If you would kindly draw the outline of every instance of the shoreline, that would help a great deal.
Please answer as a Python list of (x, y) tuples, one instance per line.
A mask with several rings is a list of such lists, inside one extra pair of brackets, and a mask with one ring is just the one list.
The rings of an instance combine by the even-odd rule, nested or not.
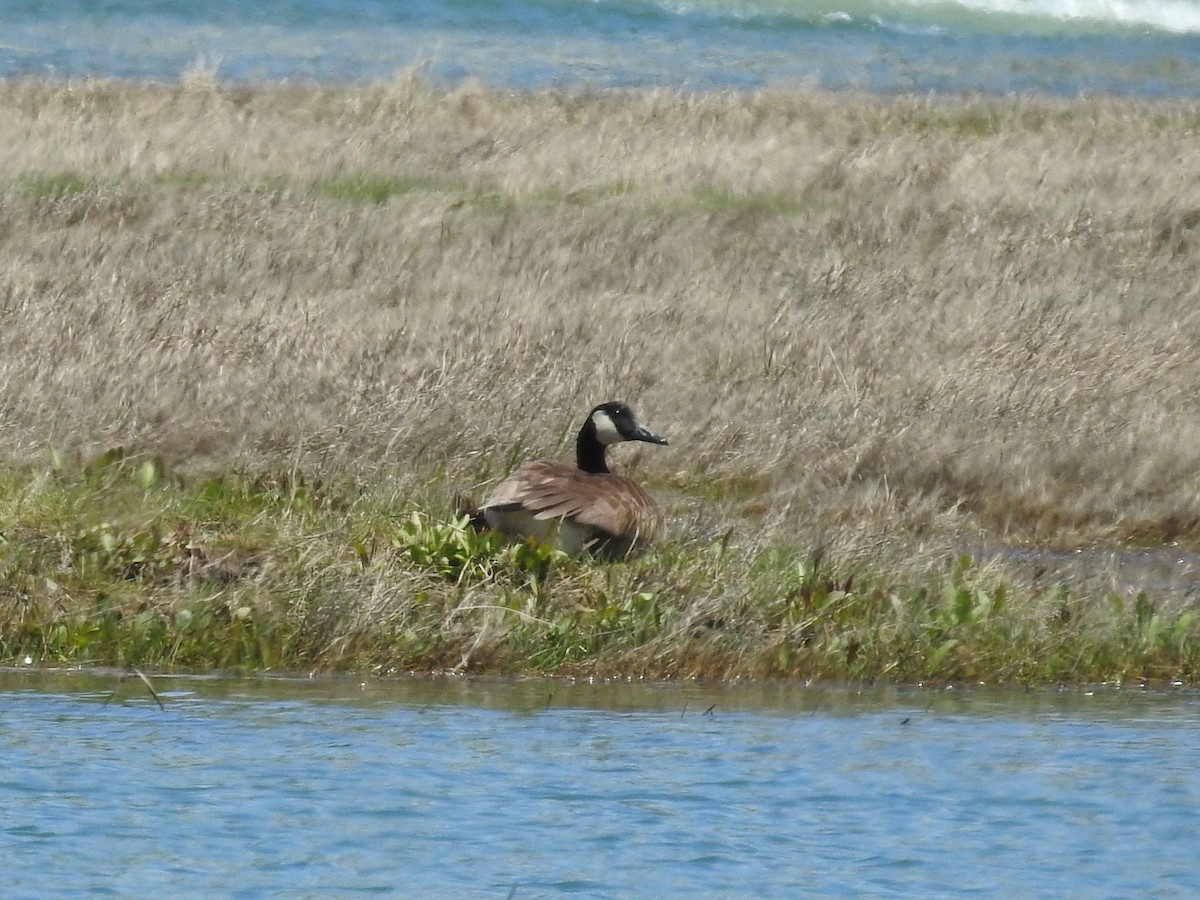
[(956, 90), (874, 89), (851, 85), (824, 85), (811, 82), (783, 82), (751, 85), (737, 84), (702, 87), (673, 84), (633, 84), (571, 83), (518, 85), (494, 82), (472, 75), (444, 79), (424, 76), (418, 66), (399, 68), (389, 76), (346, 78), (306, 76), (274, 77), (226, 77), (200, 59), (175, 75), (118, 75), (91, 73), (52, 75), (29, 73), (0, 76), (0, 84), (10, 87), (24, 85), (48, 89), (115, 88), (134, 90), (205, 88), (228, 94), (287, 92), (359, 94), (396, 90), (397, 85), (417, 85), (432, 95), (449, 95), (464, 92), (529, 99), (543, 94), (581, 100), (633, 98), (648, 95), (671, 95), (683, 98), (730, 97), (745, 100), (758, 96), (826, 98), (878, 103), (903, 102), (954, 105), (962, 103), (1056, 105), (1108, 104), (1138, 106), (1197, 107), (1197, 98), (1188, 94), (1133, 94), (1099, 90), (1070, 93), (1039, 90), (992, 91), (976, 88)]
[(106, 665), (60, 664), (42, 667), (20, 664), (0, 665), (0, 687), (18, 680), (26, 680), (58, 685), (77, 680), (96, 684), (112, 684), (114, 698), (141, 699), (152, 704), (163, 683), (252, 683), (324, 692), (332, 696), (361, 694), (365, 677), (373, 678), (373, 684), (386, 688), (417, 684), (439, 685), (449, 689), (498, 686), (560, 686), (570, 690), (634, 690), (663, 691), (705, 688), (736, 699), (739, 692), (750, 698), (746, 705), (762, 708), (785, 706), (791, 690), (847, 698), (877, 698), (882, 704), (898, 703), (909, 697), (972, 697), (1039, 696), (1062, 698), (1118, 697), (1124, 695), (1155, 698), (1195, 697), (1195, 686), (1178, 681), (1092, 682), (1045, 684), (991, 684), (984, 682), (891, 682), (818, 680), (789, 678), (709, 680), (703, 677), (648, 679), (635, 676), (594, 677), (590, 676), (543, 674), (504, 675), (413, 670), (391, 673), (278, 671), (156, 670)]
[(955, 555), (888, 574), (807, 546), (743, 547), (679, 534), (635, 560), (617, 564), (570, 559), (543, 547), (510, 545), (474, 534), (467, 522), (404, 510), (406, 492), (394, 483), (325, 485), (291, 476), (230, 476), (201, 483), (163, 472), (153, 460), (112, 458), (79, 471), (34, 469), (19, 481), (8, 468), (0, 482), (0, 537), (6, 550), (0, 628), (0, 659), (20, 671), (23, 658), (35, 666), (123, 667), (151, 673), (312, 674), (394, 677), (477, 677), (671, 681), (849, 683), (901, 686), (983, 684), (994, 687), (1104, 684), (1179, 687), (1196, 684), (1196, 601), (1179, 603), (1158, 594), (1083, 590), (1050, 578), (1022, 583), (1004, 566)]
[(997, 106), (1021, 105), (1042, 106), (1153, 106), (1197, 110), (1197, 98), (1189, 94), (1132, 94), (1101, 90), (1070, 93), (1033, 90), (990, 91), (973, 87), (959, 90), (875, 89), (852, 85), (824, 85), (809, 81), (695, 87), (676, 84), (635, 84), (569, 83), (516, 85), (490, 81), (471, 75), (443, 79), (424, 75), (420, 66), (398, 68), (391, 75), (341, 79), (310, 76), (227, 78), (201, 58), (175, 75), (118, 75), (90, 73), (55, 75), (28, 73), (0, 76), (0, 85), (7, 90), (22, 87), (44, 90), (118, 90), (127, 92), (177, 90), (213, 91), (232, 96), (278, 93), (357, 95), (416, 91), (432, 96), (474, 95), (525, 100), (546, 97), (584, 101), (619, 101), (651, 96), (699, 99), (731, 98), (739, 102), (760, 98), (826, 99), (889, 105), (894, 103), (936, 106), (971, 104)]

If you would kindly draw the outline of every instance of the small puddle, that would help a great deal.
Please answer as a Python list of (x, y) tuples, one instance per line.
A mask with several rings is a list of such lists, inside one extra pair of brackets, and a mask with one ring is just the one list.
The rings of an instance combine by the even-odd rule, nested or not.
[(973, 552), (974, 558), (982, 564), (995, 560), (1002, 562), (1024, 586), (1049, 588), (1059, 584), (1065, 584), (1072, 592), (1099, 598), (1114, 594), (1130, 599), (1143, 590), (1151, 600), (1176, 602), (1183, 606), (1200, 605), (1200, 553), (1179, 545), (1144, 548), (1101, 548), (1089, 547), (1066, 551), (1032, 548), (985, 545)]

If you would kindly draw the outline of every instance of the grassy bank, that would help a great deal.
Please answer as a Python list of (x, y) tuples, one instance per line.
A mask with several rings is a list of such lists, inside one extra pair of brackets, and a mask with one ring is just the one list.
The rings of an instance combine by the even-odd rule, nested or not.
[(1080, 596), (1063, 584), (1020, 590), (997, 569), (976, 566), (968, 556), (953, 557), (921, 574), (890, 575), (843, 563), (792, 543), (682, 539), (630, 563), (598, 565), (527, 545), (506, 545), (453, 520), (405, 510), (414, 501), (400, 485), (307, 482), (292, 472), (254, 478), (236, 474), (194, 483), (168, 476), (154, 459), (121, 459), (110, 452), (80, 472), (41, 470), (6, 480), (0, 497), (4, 590), (0, 657), (190, 668), (352, 669), (385, 674), (413, 670), (669, 677), (784, 677), (1041, 683), (1138, 678), (1191, 681), (1200, 660), (1195, 611), (1160, 610), (1149, 596)]
[[(979, 548), (1142, 547), (1200, 539), (1200, 153), (1200, 107), (1104, 101), (875, 99), (842, 95), (506, 94), (468, 87), (441, 93), (412, 80), (355, 89), (221, 88), (198, 76), (177, 85), (0, 83), (0, 483), (0, 656), (186, 666), (412, 668), (624, 674), (1054, 681), (1147, 676), (1195, 680), (1197, 636), (1191, 584), (1067, 577), (1047, 558), (1032, 566), (964, 561)], [(455, 489), (478, 491), (528, 454), (568, 455), (573, 430), (588, 407), (611, 396), (631, 399), (672, 446), (620, 457), (669, 509), (672, 535), (658, 551), (632, 563), (597, 567), (494, 546), (455, 531), (445, 512)]]

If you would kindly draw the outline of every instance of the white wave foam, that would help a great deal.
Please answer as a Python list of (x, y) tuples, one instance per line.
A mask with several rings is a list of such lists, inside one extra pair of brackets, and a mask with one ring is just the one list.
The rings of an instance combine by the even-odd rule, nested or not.
[[(974, 11), (1061, 20), (1105, 22), (1117, 25), (1142, 26), (1177, 33), (1200, 33), (1200, 4), (1194, 0), (949, 0), (950, 4)], [(905, 6), (921, 7), (946, 5), (948, 0), (900, 0), (893, 4), (898, 8)]]
[(894, 23), (897, 17), (903, 22), (905, 10), (922, 13), (924, 18), (935, 9), (957, 9), (970, 13), (995, 14), (1032, 20), (1098, 24), (1116, 27), (1140, 27), (1181, 34), (1200, 33), (1200, 0), (649, 0), (662, 9), (683, 16), (699, 11), (740, 19), (774, 15), (793, 16), (831, 22), (870, 20), (873, 16)]

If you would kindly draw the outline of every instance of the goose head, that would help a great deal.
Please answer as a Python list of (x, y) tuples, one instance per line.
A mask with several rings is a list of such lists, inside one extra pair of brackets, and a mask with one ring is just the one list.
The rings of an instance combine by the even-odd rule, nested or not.
[(578, 467), (584, 471), (596, 473), (608, 473), (605, 457), (606, 448), (614, 444), (629, 441), (638, 441), (667, 446), (668, 440), (652, 431), (639, 420), (632, 407), (622, 401), (610, 401), (594, 407), (580, 429), (576, 443)]

